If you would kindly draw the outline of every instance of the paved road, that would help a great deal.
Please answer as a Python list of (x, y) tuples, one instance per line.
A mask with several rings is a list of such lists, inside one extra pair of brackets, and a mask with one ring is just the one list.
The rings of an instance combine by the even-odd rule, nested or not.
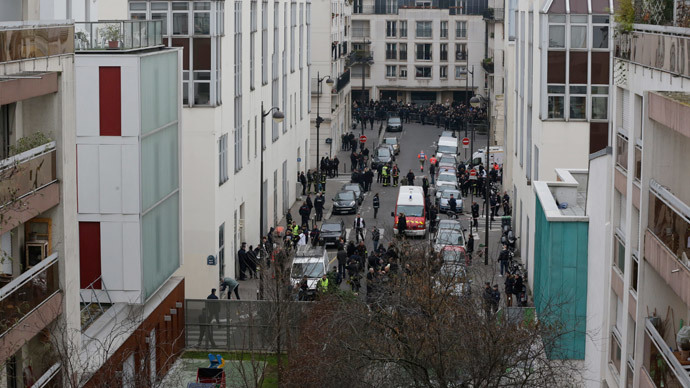
[[(405, 124), (402, 132), (390, 133), (384, 132), (378, 136), (378, 122), (374, 131), (367, 128), (363, 133), (368, 137), (367, 146), (371, 152), (382, 137), (395, 136), (399, 138), (401, 152), (396, 158), (402, 177), (411, 169), (415, 173), (415, 185), (421, 185), (422, 175), (416, 156), (422, 150), (428, 155), (432, 155), (436, 148), (436, 141), (442, 132), (442, 128), (414, 123)], [(378, 227), (381, 233), (381, 244), (387, 245), (393, 236), (393, 220), (391, 213), (395, 207), (399, 187), (385, 187), (375, 182), (375, 177), (372, 190), (365, 194), (363, 203), (360, 207), (360, 212), (366, 223), (367, 229), (365, 237), (368, 250), (373, 249), (373, 243), (370, 238), (371, 227)], [(343, 219), (348, 233), (348, 239), (355, 239), (353, 227), (355, 215), (331, 215), (332, 199), (342, 185), (350, 181), (350, 151), (338, 151), (337, 155), (341, 163), (340, 174), (338, 178), (329, 179), (327, 183), (326, 204), (325, 216), (330, 219)], [(497, 276), (496, 258), (499, 252), (500, 222), (492, 223), (490, 234), (489, 265), (485, 267), (482, 263), (475, 262), (471, 271), (476, 286), (485, 282), (499, 283), (502, 291), (502, 279)], [(242, 298), (255, 299), (258, 282), (249, 280), (241, 283)], [(476, 250), (479, 244), (484, 244), (485, 226), (484, 216), (479, 221), (479, 231), (473, 230)], [(380, 203), (378, 218), (374, 218), (372, 200), (374, 193), (379, 193)], [(475, 143), (480, 147), (484, 145), (487, 137), (476, 134)], [(298, 219), (298, 209), (302, 202), (298, 200), (291, 210), (294, 219)], [(466, 213), (459, 218), (465, 228), (469, 228), (469, 218)], [(426, 239), (411, 240), (421, 244), (433, 237), (428, 235)], [(335, 259), (336, 253), (335, 249), (329, 249), (329, 257)], [(465, 209), (469, 209), (470, 198), (465, 198)], [(359, 128), (355, 132), (356, 136), (362, 133)], [(460, 156), (465, 157), (461, 148)], [(458, 136), (462, 137), (464, 133), (460, 132)], [(481, 205), (483, 200), (476, 201)], [(344, 281), (342, 287), (347, 287)], [(428, 162), (425, 169), (427, 174)], [(470, 149), (467, 153), (469, 158)]]

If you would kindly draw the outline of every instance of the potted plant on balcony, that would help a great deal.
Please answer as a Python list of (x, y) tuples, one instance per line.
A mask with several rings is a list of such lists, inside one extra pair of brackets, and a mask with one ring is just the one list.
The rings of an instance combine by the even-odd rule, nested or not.
[(489, 73), (493, 73), (494, 71), (494, 67), (493, 58), (491, 57), (487, 58), (484, 58), (482, 61), (482, 65), (485, 70)]
[(99, 28), (99, 33), (108, 43), (108, 48), (115, 49), (119, 47), (120, 41), (122, 35), (120, 30), (120, 26), (117, 24), (108, 24), (103, 27)]

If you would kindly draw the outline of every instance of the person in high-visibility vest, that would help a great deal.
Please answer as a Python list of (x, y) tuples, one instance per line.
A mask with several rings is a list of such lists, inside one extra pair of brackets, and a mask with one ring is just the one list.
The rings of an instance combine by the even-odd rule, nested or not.
[(317, 287), (319, 292), (322, 293), (326, 293), (328, 290), (329, 281), (327, 276), (325, 273), (320, 280), (318, 282)]
[(392, 168), (393, 186), (396, 187), (398, 186), (399, 173), (399, 169), (396, 163)]
[(428, 160), (430, 161), (430, 165), (432, 165), (437, 166), (438, 162), (438, 161), (435, 156), (431, 155), (433, 156)]
[(422, 149), (418, 155), (418, 159), (420, 162), (420, 169), (423, 173), (424, 169), (424, 165), (427, 158), (423, 150)]
[(383, 186), (388, 186), (389, 182), (389, 172), (387, 164), (386, 166), (385, 164), (382, 168)]

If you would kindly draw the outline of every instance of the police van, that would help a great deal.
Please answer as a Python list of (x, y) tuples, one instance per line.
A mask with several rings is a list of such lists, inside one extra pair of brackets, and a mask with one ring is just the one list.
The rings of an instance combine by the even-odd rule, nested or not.
[(418, 186), (400, 186), (398, 197), (396, 204), (395, 211), (391, 214), (394, 218), (394, 227), (393, 225), (394, 234), (398, 234), (398, 218), (401, 213), (405, 215), (407, 227), (405, 231), (405, 235), (410, 236), (426, 236), (428, 228), (426, 217), (426, 212), (423, 189)]
[(326, 249), (321, 246), (314, 247), (309, 244), (302, 246), (297, 246), (292, 263), (290, 271), (291, 282), (293, 286), (298, 285), (305, 279), (308, 287), (306, 297), (311, 298), (315, 296), (317, 289), (317, 285), (322, 276), (327, 273), (329, 261), (328, 255)]

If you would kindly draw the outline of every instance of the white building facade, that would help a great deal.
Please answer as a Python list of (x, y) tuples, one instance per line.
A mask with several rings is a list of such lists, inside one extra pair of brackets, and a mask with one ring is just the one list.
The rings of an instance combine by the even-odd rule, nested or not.
[(481, 65), (486, 53), (485, 23), (482, 16), (487, 7), (487, 1), (407, 1), (355, 0), (352, 19), (352, 51), (372, 60), (367, 65), (357, 64), (352, 67), (352, 91), (354, 100), (366, 99), (398, 101), (421, 104), (465, 101), (478, 90), (484, 90), (486, 86), (485, 72)]
[[(311, 39), (312, 43), (311, 62), (311, 134), (309, 151), (310, 167), (316, 167), (316, 159), (333, 156), (342, 147), (341, 136), (350, 130), (351, 124), (351, 71), (346, 65), (346, 58), (351, 47), (351, 22), (352, 6), (350, 2), (345, 0), (330, 1), (326, 0), (312, 1), (311, 35), (306, 39)], [(323, 119), (317, 134), (316, 123), (317, 115)], [(328, 76), (333, 81), (332, 85), (328, 84)], [(318, 79), (322, 80), (319, 87)]]
[[(242, 242), (255, 246), (271, 226), (276, 225), (296, 198), (297, 173), (308, 168), (309, 128), (311, 106), (309, 80), (313, 75), (309, 58), (311, 3), (304, 1), (195, 1), (173, 2), (129, 1), (123, 6), (131, 19), (159, 19), (164, 21), (164, 45), (183, 47), (183, 101), (181, 138), (184, 145), (182, 152), (182, 215), (184, 219), (183, 266), (177, 273), (185, 276), (187, 298), (205, 297), (223, 276), (238, 277), (236, 254)], [(272, 122), (270, 112), (265, 118), (264, 148), (262, 152), (262, 105), (267, 112), (273, 107), (280, 108), (286, 119), (280, 124)], [(260, 206), (264, 207), (264, 224), (266, 229), (260, 233)], [(259, 179), (262, 153), (264, 161), (263, 182)]]

